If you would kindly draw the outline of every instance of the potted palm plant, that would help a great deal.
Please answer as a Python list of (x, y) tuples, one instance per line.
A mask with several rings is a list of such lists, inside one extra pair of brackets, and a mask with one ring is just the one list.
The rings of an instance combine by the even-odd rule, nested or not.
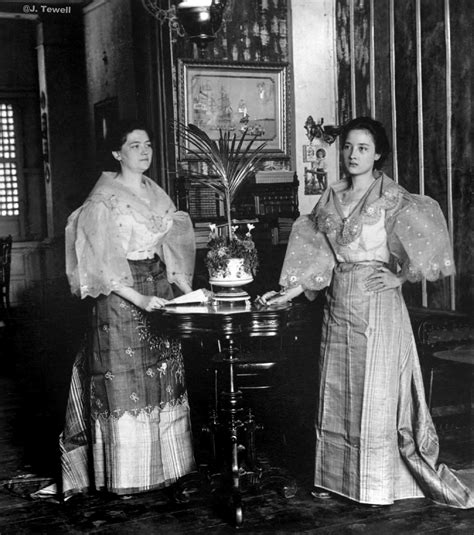
[[(219, 234), (217, 227), (211, 224), (211, 229), (206, 263), (212, 280), (223, 279), (225, 274), (243, 279), (248, 278), (245, 274), (255, 274), (258, 263), (257, 253), (252, 239), (251, 232), (253, 225), (247, 225), (247, 230), (244, 235), (239, 235), (237, 226), (233, 226), (231, 212), (232, 204), (239, 190), (248, 178), (254, 174), (261, 164), (264, 154), (265, 142), (258, 144), (257, 140), (258, 136), (250, 136), (245, 129), (238, 138), (236, 133), (220, 130), (218, 139), (214, 140), (203, 130), (193, 124), (187, 124), (179, 123), (180, 143), (198, 161), (206, 164), (208, 172), (206, 174), (194, 172), (189, 174), (194, 178), (202, 179), (202, 184), (213, 189), (224, 202), (227, 232)], [(241, 262), (229, 262), (229, 260), (239, 258)]]

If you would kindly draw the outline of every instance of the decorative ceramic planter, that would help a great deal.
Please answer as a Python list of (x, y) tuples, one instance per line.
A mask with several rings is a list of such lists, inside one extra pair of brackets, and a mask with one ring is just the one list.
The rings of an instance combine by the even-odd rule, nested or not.
[(228, 302), (248, 300), (250, 297), (247, 292), (238, 288), (253, 281), (253, 275), (245, 270), (243, 258), (233, 258), (229, 259), (225, 270), (221, 270), (210, 274), (209, 283), (213, 286), (221, 287), (226, 289), (214, 293), (214, 298), (219, 301), (224, 301)]
[(219, 286), (239, 286), (247, 284), (253, 280), (252, 274), (245, 270), (244, 264), (244, 260), (240, 258), (232, 258), (228, 260), (226, 269), (215, 272), (210, 275), (209, 283)]

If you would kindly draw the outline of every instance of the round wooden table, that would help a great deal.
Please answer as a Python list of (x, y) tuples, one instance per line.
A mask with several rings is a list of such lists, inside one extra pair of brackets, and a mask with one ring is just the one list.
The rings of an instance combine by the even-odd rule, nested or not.
[[(227, 370), (228, 386), (226, 391), (222, 392), (219, 414), (213, 414), (209, 427), (216, 438), (224, 430), (227, 437), (225, 444), (227, 462), (223, 468), (223, 479), (231, 479), (229, 500), (234, 522), (239, 527), (243, 521), (243, 515), (241, 495), (241, 478), (249, 474), (248, 465), (245, 469), (240, 465), (239, 452), (243, 447), (249, 449), (249, 458), (256, 460), (254, 434), (256, 427), (252, 414), (242, 421), (241, 417), (242, 407), (242, 394), (236, 381), (236, 373), (235, 368), (239, 362), (238, 349), (236, 343), (240, 337), (256, 337), (281, 336), (288, 325), (291, 304), (263, 307), (259, 305), (247, 303), (226, 304), (183, 305), (167, 306), (159, 310), (155, 316), (155, 327), (173, 336), (197, 340), (209, 338), (217, 341), (219, 349), (218, 358)], [(278, 486), (284, 496), (291, 499), (296, 493), (296, 484), (293, 478), (276, 468), (266, 471), (257, 466), (250, 466), (257, 487), (265, 485), (265, 481), (271, 481)], [(248, 443), (243, 445), (242, 434), (244, 434)]]

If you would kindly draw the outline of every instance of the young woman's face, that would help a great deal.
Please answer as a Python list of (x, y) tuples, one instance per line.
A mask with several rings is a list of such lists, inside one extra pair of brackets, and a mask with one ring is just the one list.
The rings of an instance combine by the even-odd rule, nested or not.
[(374, 162), (380, 158), (380, 154), (376, 153), (374, 140), (370, 132), (364, 129), (351, 130), (348, 134), (343, 149), (343, 158), (344, 164), (349, 174), (353, 176), (365, 174), (372, 171), (374, 166)]
[(149, 137), (146, 131), (142, 130), (134, 130), (128, 134), (125, 142), (119, 151), (114, 151), (113, 155), (120, 163), (122, 167), (131, 171), (143, 173), (150, 167), (152, 156), (152, 149)]

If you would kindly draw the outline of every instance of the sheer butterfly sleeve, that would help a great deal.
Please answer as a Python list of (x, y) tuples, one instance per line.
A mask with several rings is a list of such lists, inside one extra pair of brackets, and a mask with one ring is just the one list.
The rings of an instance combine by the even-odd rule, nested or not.
[(66, 229), (66, 270), (72, 293), (82, 298), (89, 296), (96, 298), (100, 294), (108, 295), (115, 289), (124, 286), (133, 286), (133, 280), (116, 225), (111, 216), (111, 210), (105, 201), (95, 200), (88, 200), (84, 205), (70, 215)]
[(293, 225), (280, 277), (280, 285), (285, 288), (289, 288), (301, 285), (309, 298), (310, 292), (320, 290), (330, 284), (335, 263), (335, 258), (325, 234), (316, 229), (314, 221), (307, 214), (298, 218)]
[(187, 213), (180, 211), (176, 211), (171, 215), (172, 221), (171, 227), (164, 238), (162, 244), (163, 259), (167, 270), (167, 278), (170, 283), (183, 281), (190, 285), (192, 284), (195, 261), (195, 240), (193, 228), (191, 220)]
[(404, 198), (400, 209), (389, 220), (387, 226), (389, 247), (392, 253), (397, 259), (408, 279), (413, 282), (420, 280), (424, 277), (430, 281), (453, 274), (455, 270), (452, 248), (444, 216), (437, 202), (426, 196), (406, 194)]

